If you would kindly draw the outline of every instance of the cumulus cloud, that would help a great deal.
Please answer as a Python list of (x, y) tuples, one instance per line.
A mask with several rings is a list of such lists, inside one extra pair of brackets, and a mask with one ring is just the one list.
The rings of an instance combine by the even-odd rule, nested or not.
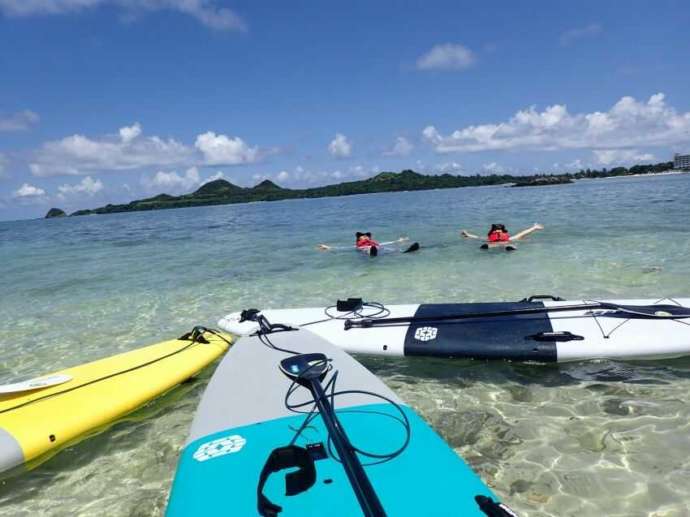
[(482, 167), (483, 171), (490, 174), (502, 174), (506, 172), (506, 169), (502, 166), (496, 162), (491, 162), (484, 164)]
[(191, 167), (184, 172), (183, 176), (174, 171), (169, 172), (163, 171), (158, 171), (152, 177), (146, 176), (142, 177), (141, 183), (147, 190), (152, 191), (169, 193), (185, 193), (201, 184), (201, 180), (197, 167)]
[(100, 179), (94, 179), (90, 176), (86, 176), (82, 181), (76, 184), (64, 184), (58, 187), (59, 196), (82, 194), (85, 194), (91, 196), (104, 189), (104, 185)]
[(218, 30), (224, 30), (247, 31), (246, 23), (233, 11), (225, 7), (221, 7), (217, 1), (211, 0), (0, 0), (0, 11), (8, 16), (58, 15), (72, 13), (102, 6), (114, 6), (122, 10), (129, 16), (136, 15), (140, 13), (160, 11), (164, 10), (175, 11), (192, 17), (207, 27)]
[(77, 134), (55, 141), (45, 143), (35, 155), (30, 164), (30, 169), (33, 175), (41, 177), (67, 175), (83, 175), (95, 172), (131, 170), (149, 166), (173, 166), (189, 162), (193, 154), (193, 150), (173, 139), (163, 139), (157, 136), (145, 137), (141, 136), (141, 128), (138, 123), (131, 126), (121, 128), (117, 137), (112, 136), (96, 139)]
[(627, 96), (623, 97), (606, 112), (570, 114), (565, 105), (553, 105), (540, 112), (534, 107), (519, 111), (508, 121), (491, 124), (473, 125), (456, 130), (445, 136), (433, 126), (425, 127), (421, 135), (438, 153), (525, 149), (535, 150), (584, 149), (617, 149), (656, 146), (667, 146), (690, 141), (690, 112), (681, 113), (666, 104), (662, 92), (650, 97), (646, 103)]
[(561, 45), (566, 46), (571, 44), (579, 40), (596, 36), (602, 33), (603, 29), (601, 25), (597, 23), (591, 23), (585, 26), (574, 28), (566, 31), (561, 34), (560, 41)]
[(0, 113), (0, 131), (4, 131), (8, 132), (13, 131), (21, 131), (29, 129), (32, 126), (38, 123), (40, 119), (39, 115), (32, 111), (28, 110), (25, 110), (10, 114), (4, 114)]
[(41, 188), (31, 185), (27, 183), (23, 183), (21, 187), (14, 192), (12, 196), (16, 199), (32, 199), (43, 198), (46, 194), (45, 190)]
[(440, 172), (445, 173), (453, 173), (462, 172), (464, 169), (462, 165), (457, 162), (454, 161), (450, 162), (440, 163), (437, 167)]
[(391, 149), (384, 152), (384, 156), (405, 156), (409, 155), (414, 148), (413, 144), (409, 140), (404, 137), (397, 137), (395, 143)]
[(240, 137), (230, 137), (210, 131), (198, 136), (195, 143), (195, 147), (203, 154), (206, 165), (234, 165), (252, 163), (256, 162), (259, 158), (259, 151), (257, 147), (249, 147)]
[(352, 151), (352, 146), (345, 135), (337, 133), (334, 138), (329, 144), (328, 148), (329, 152), (333, 157), (338, 158), (346, 158), (350, 156)]
[(214, 174), (210, 176), (203, 180), (202, 184), (204, 184), (220, 179), (225, 179), (225, 176), (223, 172), (219, 171)]
[(290, 175), (287, 171), (283, 170), (276, 175), (276, 180), (280, 182), (286, 182), (290, 179)]
[(651, 162), (655, 160), (655, 156), (650, 153), (643, 153), (633, 149), (603, 149), (601, 150), (594, 150), (593, 152), (598, 163), (604, 165), (619, 164), (632, 163)]
[(141, 125), (137, 121), (131, 126), (127, 126), (120, 128), (119, 133), (121, 141), (125, 144), (129, 143), (140, 135), (142, 131)]
[(468, 68), (475, 63), (476, 58), (473, 52), (466, 47), (460, 44), (447, 43), (437, 45), (417, 59), (416, 65), (418, 70), (460, 70)]

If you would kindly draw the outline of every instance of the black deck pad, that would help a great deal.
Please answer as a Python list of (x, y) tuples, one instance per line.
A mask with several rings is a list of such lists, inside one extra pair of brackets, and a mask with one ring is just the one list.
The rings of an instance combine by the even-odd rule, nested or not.
[[(540, 342), (528, 337), (553, 330), (547, 314), (513, 315), (488, 318), (474, 318), (452, 321), (436, 321), (411, 322), (405, 338), (404, 351), (405, 356), (430, 356), (481, 359), (501, 359), (521, 361), (555, 362), (557, 358), (556, 342)], [(543, 307), (542, 303), (505, 302), (499, 303), (455, 304), (430, 304), (420, 305), (414, 316), (428, 318), (458, 314), (491, 312)]]

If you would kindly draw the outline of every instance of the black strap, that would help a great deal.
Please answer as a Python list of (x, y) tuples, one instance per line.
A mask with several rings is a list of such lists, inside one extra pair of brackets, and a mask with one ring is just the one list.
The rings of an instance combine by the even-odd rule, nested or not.
[(293, 496), (305, 491), (315, 484), (316, 478), (316, 470), (312, 456), (307, 449), (294, 445), (274, 449), (270, 454), (261, 472), (257, 488), (258, 506), (258, 511), (261, 516), (268, 517), (274, 517), (282, 511), (282, 507), (273, 503), (264, 495), (263, 490), (266, 482), (272, 473), (289, 468), (298, 467), (297, 471), (286, 474), (285, 479), (287, 496)]

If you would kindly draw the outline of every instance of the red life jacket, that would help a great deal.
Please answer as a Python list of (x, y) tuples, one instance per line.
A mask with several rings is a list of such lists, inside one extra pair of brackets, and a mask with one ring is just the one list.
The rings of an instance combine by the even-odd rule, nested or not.
[(505, 242), (510, 240), (510, 236), (508, 232), (497, 232), (495, 231), (488, 234), (487, 239), (488, 242)]
[(360, 239), (356, 242), (356, 247), (358, 248), (373, 247), (371, 246), (379, 247), (379, 243), (371, 238), (365, 237)]

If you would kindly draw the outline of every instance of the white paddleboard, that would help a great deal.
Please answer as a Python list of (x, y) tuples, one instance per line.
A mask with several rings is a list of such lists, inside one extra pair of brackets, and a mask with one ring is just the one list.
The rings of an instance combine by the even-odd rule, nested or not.
[[(266, 309), (260, 312), (268, 321), (307, 329), (351, 353), (385, 356), (418, 356), (546, 362), (563, 362), (606, 358), (613, 359), (658, 359), (690, 356), (690, 298), (617, 300), (554, 300), (549, 297), (534, 297), (518, 302), (426, 304), (400, 305), (374, 306), (366, 306), (355, 312), (338, 312), (333, 308)], [(227, 315), (218, 322), (221, 328), (235, 335), (251, 335), (259, 329), (258, 322), (243, 320), (239, 311)], [(345, 328), (345, 321), (356, 322), (363, 319), (376, 319), (382, 322), (366, 328), (354, 324), (349, 330)], [(462, 317), (449, 322), (448, 316), (488, 313), (502, 312), (500, 317)], [(389, 318), (413, 318), (410, 322), (385, 324)], [(596, 303), (620, 306), (621, 310), (613, 308), (591, 309)], [(562, 311), (563, 306), (578, 307), (583, 309)], [(663, 317), (671, 312), (682, 316), (673, 318)], [(531, 314), (519, 314), (526, 310), (536, 312)], [(646, 314), (639, 318), (639, 310)]]

